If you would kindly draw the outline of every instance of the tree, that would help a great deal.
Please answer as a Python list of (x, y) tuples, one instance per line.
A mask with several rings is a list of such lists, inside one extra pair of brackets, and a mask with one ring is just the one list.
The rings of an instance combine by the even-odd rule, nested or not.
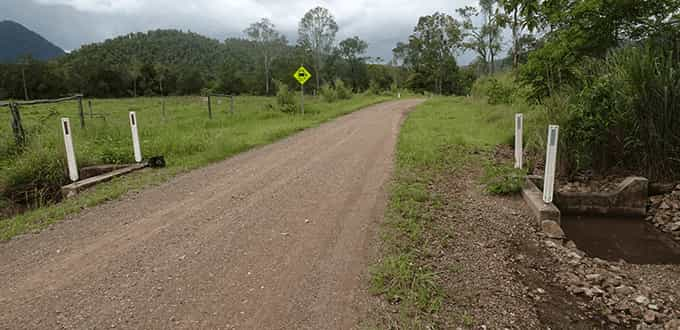
[(341, 57), (348, 63), (350, 71), (349, 74), (351, 82), (352, 88), (355, 92), (358, 91), (358, 87), (361, 74), (366, 72), (366, 64), (365, 62), (366, 58), (361, 56), (365, 53), (368, 46), (368, 44), (357, 36), (345, 39), (339, 43), (339, 52)]
[(413, 89), (427, 89), (439, 93), (452, 93), (455, 89), (455, 73), (458, 69), (455, 56), (463, 49), (461, 23), (455, 20), (452, 16), (437, 12), (431, 15), (420, 17), (414, 31), (410, 36), (407, 44), (399, 43), (393, 51), (395, 59), (403, 59), (404, 66), (412, 72), (408, 82)]
[(159, 86), (159, 92), (161, 96), (164, 96), (164, 92), (163, 83), (167, 76), (168, 76), (169, 70), (164, 64), (160, 63), (155, 63), (153, 66)]
[(532, 88), (532, 98), (539, 100), (546, 96), (553, 94), (554, 90), (579, 79), (574, 74), (574, 68), (578, 66), (584, 58), (603, 58), (613, 49), (624, 45), (638, 42), (668, 29), (677, 31), (680, 0), (652, 1), (623, 1), (589, 0), (576, 1), (564, 0), (543, 0), (539, 8), (538, 21), (543, 29), (547, 30), (539, 42), (541, 46), (529, 54), (527, 63), (520, 68), (520, 80)]
[(320, 87), (320, 73), (322, 69), (324, 56), (328, 55), (331, 51), (338, 30), (338, 26), (332, 14), (326, 9), (321, 7), (317, 7), (307, 12), (300, 21), (298, 31), (298, 42), (303, 48), (312, 53), (314, 64), (317, 91)]
[(489, 56), (489, 73), (493, 74), (495, 70), (495, 55), (501, 51), (502, 34), (501, 36), (502, 28), (505, 24), (505, 16), (501, 14), (498, 5), (498, 0), (480, 0), (479, 4), (481, 9), (480, 13), (483, 17), (485, 22), (481, 29), (486, 43), (485, 45)]
[(513, 62), (513, 69), (517, 69), (520, 59), (520, 54), (522, 47), (521, 42), (528, 40), (523, 34), (525, 29), (531, 32), (538, 27), (539, 0), (500, 0), (500, 4), (508, 16), (507, 21), (512, 32), (513, 44), (511, 50)]
[(128, 73), (130, 76), (132, 80), (133, 84), (133, 96), (137, 98), (137, 85), (138, 81), (142, 74), (142, 69), (143, 63), (136, 58), (133, 58), (130, 63), (128, 69)]
[[(496, 4), (498, 0), (480, 0), (479, 4), (481, 11), (474, 7), (466, 7), (456, 10), (464, 20), (463, 26), (465, 31), (463, 33), (465, 40), (464, 44), (465, 48), (472, 50), (477, 53), (480, 62), (485, 69), (485, 72), (491, 74), (495, 71), (495, 58), (502, 48), (502, 29), (506, 22), (506, 18), (500, 11)], [(472, 23), (472, 18), (481, 15), (483, 22), (481, 26), (477, 27)]]
[(287, 43), (285, 36), (282, 36), (279, 32), (275, 30), (275, 25), (270, 22), (267, 18), (263, 18), (259, 21), (251, 24), (244, 32), (247, 35), (248, 39), (256, 43), (263, 58), (265, 78), (265, 92), (268, 96), (270, 92), (271, 70), (271, 66), (272, 62), (278, 53)]

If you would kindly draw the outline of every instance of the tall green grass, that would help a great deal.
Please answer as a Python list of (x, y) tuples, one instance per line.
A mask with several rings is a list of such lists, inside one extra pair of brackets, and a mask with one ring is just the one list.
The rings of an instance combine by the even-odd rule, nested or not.
[[(0, 123), (5, 122), (8, 129), (0, 130), (5, 135), (10, 131), (10, 139), (3, 139), (0, 157), (0, 205), (12, 202), (32, 207), (41, 207), (51, 204), (60, 186), (68, 181), (65, 169), (64, 150), (59, 117), (70, 117), (79, 168), (91, 165), (133, 162), (131, 135), (128, 120), (128, 111), (136, 111), (143, 153), (145, 157), (163, 154), (169, 167), (161, 172), (169, 175), (210, 163), (259, 145), (266, 144), (301, 130), (372, 104), (390, 99), (382, 96), (356, 95), (352, 99), (329, 103), (310, 97), (306, 98), (305, 115), (283, 113), (277, 109), (275, 98), (243, 96), (235, 99), (235, 114), (229, 114), (229, 99), (213, 99), (213, 119), (209, 119), (205, 99), (201, 97), (172, 97), (166, 99), (166, 116), (161, 113), (161, 98), (146, 98), (103, 100), (93, 100), (94, 118), (90, 119), (89, 112), (86, 104), (86, 124), (84, 130), (79, 127), (77, 104), (73, 102), (54, 105), (45, 105), (20, 108), (28, 136), (28, 144), (23, 152), (18, 152), (12, 145), (9, 113), (0, 112)], [(71, 205), (95, 204), (91, 197), (83, 197), (82, 203), (72, 201), (47, 207), (58, 209), (55, 213), (46, 214), (44, 210), (33, 211), (10, 220), (0, 220), (0, 239), (5, 239), (25, 230), (14, 225), (25, 222), (41, 223), (52, 221), (77, 209)], [(127, 188), (100, 189), (95, 199), (99, 201), (111, 198), (125, 192)], [(136, 185), (121, 179), (122, 184), (128, 188)], [(157, 179), (162, 180), (168, 176), (162, 173)]]
[(546, 127), (550, 124), (560, 125), (559, 164), (559, 174), (570, 176), (581, 170), (593, 170), (604, 173), (614, 170), (646, 176), (653, 180), (680, 180), (680, 93), (680, 33), (673, 31), (645, 41), (612, 50), (606, 57), (586, 59), (573, 71), (574, 81), (568, 85), (559, 86), (551, 96), (543, 99), (540, 104), (527, 104), (527, 91), (516, 83), (511, 74), (480, 78), (473, 87), (473, 97), (485, 100), (490, 104), (511, 104), (519, 112), (525, 113), (525, 137), (526, 149), (533, 158), (542, 158), (545, 149)]
[(672, 41), (662, 44), (650, 42), (614, 50), (603, 59), (589, 59), (577, 71), (578, 83), (566, 90), (570, 103), (567, 109), (570, 118), (566, 121), (566, 137), (569, 142), (568, 150), (573, 154), (572, 164), (574, 168), (593, 168), (597, 170), (605, 170), (614, 167), (630, 170), (657, 180), (680, 179), (680, 94), (680, 37)]

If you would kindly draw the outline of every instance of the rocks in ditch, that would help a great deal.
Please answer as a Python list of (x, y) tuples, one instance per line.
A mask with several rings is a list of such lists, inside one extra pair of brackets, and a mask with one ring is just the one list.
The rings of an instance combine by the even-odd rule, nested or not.
[(565, 247), (569, 249), (576, 249), (577, 247), (575, 243), (576, 242), (574, 242), (570, 240), (565, 243)]
[(620, 296), (627, 296), (632, 294), (636, 291), (635, 290), (633, 287), (622, 285), (615, 287), (614, 290), (615, 293)]
[(666, 231), (671, 232), (680, 231), (680, 221), (666, 225)]
[(656, 320), (656, 312), (649, 310), (648, 310), (644, 312), (643, 317), (644, 321), (647, 323), (654, 323)]
[(664, 324), (664, 330), (680, 330), (680, 319), (675, 319), (669, 321)]
[(680, 240), (680, 184), (671, 192), (663, 195), (651, 196), (649, 199), (648, 216), (645, 218), (661, 230), (672, 234), (675, 240)]
[(649, 304), (649, 300), (646, 296), (642, 295), (639, 295), (634, 298), (634, 300), (635, 302), (641, 305), (647, 305)]
[(600, 274), (589, 274), (585, 276), (586, 280), (590, 283), (598, 284), (602, 282), (603, 280), (603, 276)]
[(565, 233), (557, 222), (549, 220), (545, 220), (541, 222), (541, 229), (544, 234), (548, 237), (554, 239), (561, 239), (565, 238)]
[(663, 293), (655, 291), (639, 279), (629, 276), (626, 272), (626, 262), (615, 262), (589, 257), (573, 243), (544, 238), (543, 243), (558, 262), (559, 267), (555, 274), (555, 281), (565, 287), (567, 291), (573, 295), (586, 298), (586, 302), (582, 307), (600, 310), (606, 321), (611, 324), (641, 329), (660, 329), (673, 317), (677, 317), (679, 311), (675, 311), (670, 307), (664, 306), (664, 302), (673, 301)]

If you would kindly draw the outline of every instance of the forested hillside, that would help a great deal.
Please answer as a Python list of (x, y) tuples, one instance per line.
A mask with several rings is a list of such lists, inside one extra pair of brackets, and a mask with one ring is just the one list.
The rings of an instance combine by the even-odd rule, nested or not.
[(0, 21), (0, 57), (0, 63), (12, 63), (20, 60), (27, 55), (37, 59), (44, 60), (49, 60), (61, 56), (65, 54), (63, 50), (41, 36), (18, 23), (11, 21)]
[[(369, 58), (363, 55), (367, 47), (367, 43), (357, 37), (341, 41), (335, 46), (334, 38), (318, 65), (324, 70), (317, 70), (311, 48), (300, 41), (296, 44), (289, 43), (267, 19), (252, 24), (244, 33), (245, 38), (229, 38), (223, 41), (214, 40), (195, 33), (176, 30), (157, 30), (144, 33), (134, 33), (97, 43), (84, 46), (59, 59), (45, 62), (29, 58), (20, 64), (0, 64), (0, 99), (47, 98), (76, 93), (82, 93), (90, 97), (119, 97), (173, 95), (194, 95), (208, 92), (262, 95), (273, 95), (277, 81), (292, 88), (297, 85), (292, 76), (293, 71), (303, 63), (324, 84), (333, 84), (340, 78), (357, 93), (371, 88), (385, 90), (391, 88), (400, 73), (399, 69), (379, 64), (369, 64)], [(318, 87), (310, 83), (310, 93)], [(24, 76), (26, 80), (26, 89), (23, 80)]]

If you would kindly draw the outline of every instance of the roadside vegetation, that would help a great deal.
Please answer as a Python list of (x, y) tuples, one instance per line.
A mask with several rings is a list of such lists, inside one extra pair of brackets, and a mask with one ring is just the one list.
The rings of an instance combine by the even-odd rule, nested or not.
[[(166, 116), (162, 115), (160, 98), (111, 99), (93, 100), (94, 119), (87, 116), (85, 129), (79, 128), (77, 105), (73, 103), (24, 107), (22, 113), (28, 135), (28, 144), (22, 152), (15, 150), (11, 133), (3, 129), (0, 144), (0, 198), (4, 211), (30, 209), (36, 209), (14, 217), (0, 220), (0, 240), (6, 240), (18, 234), (41, 228), (83, 207), (114, 198), (129, 190), (160, 182), (178, 173), (220, 160), (253, 147), (269, 143), (296, 132), (369, 105), (390, 99), (388, 96), (354, 95), (351, 99), (328, 103), (315, 98), (306, 99), (305, 116), (281, 112), (273, 98), (261, 97), (236, 97), (235, 102), (235, 114), (230, 114), (229, 99), (213, 98), (213, 119), (208, 118), (206, 99), (201, 97), (175, 97), (166, 99)], [(98, 187), (75, 198), (57, 204), (60, 186), (68, 182), (65, 167), (64, 147), (58, 118), (67, 117), (71, 119), (78, 165), (82, 168), (91, 165), (133, 163), (130, 130), (127, 117), (128, 111), (137, 111), (142, 150), (145, 157), (164, 155), (168, 168), (141, 174), (135, 174)], [(0, 121), (9, 121), (9, 115), (4, 112), (0, 114)], [(299, 105), (293, 99), (293, 108)]]
[(507, 104), (526, 114), (525, 140), (530, 157), (530, 167), (543, 157), (547, 124), (560, 124), (559, 174), (570, 178), (585, 172), (604, 175), (613, 174), (631, 174), (645, 176), (654, 181), (671, 181), (680, 180), (680, 131), (675, 129), (680, 123), (680, 22), (680, 1), (638, 2), (633, 4), (592, 0), (574, 3), (565, 7), (553, 2), (519, 1), (522, 20), (533, 24), (533, 31), (544, 33), (539, 41), (526, 44), (522, 48), (514, 70), (485, 76), (478, 79), (472, 88), (472, 95), (484, 99), (490, 104)]
[(463, 315), (439, 315), (439, 310), (448, 298), (442, 287), (441, 276), (450, 271), (456, 272), (455, 267), (443, 271), (433, 264), (438, 245), (454, 238), (455, 233), (446, 228), (434, 227), (433, 216), (444, 201), (431, 187), (435, 181), (462, 170), (466, 166), (483, 166), (489, 162), (488, 156), (498, 144), (507, 142), (512, 138), (514, 111), (506, 105), (489, 106), (485, 103), (462, 97), (437, 97), (421, 105), (409, 115), (402, 127), (397, 148), (395, 177), (391, 189), (388, 209), (382, 235), (384, 244), (381, 260), (371, 269), (372, 279), (372, 292), (382, 296), (398, 312), (392, 315), (382, 315), (379, 321), (382, 326), (405, 329), (429, 329), (455, 317), (457, 323), (466, 323)]
[[(431, 258), (455, 238), (451, 228), (433, 220), (443, 204), (459, 201), (444, 201), (434, 188), (447, 178), (460, 178), (456, 173), (467, 165), (476, 166), (480, 188), (491, 194), (505, 194), (519, 191), (525, 171), (542, 171), (548, 124), (560, 125), (558, 175), (569, 178), (582, 173), (606, 175), (624, 173), (646, 176), (654, 181), (680, 180), (680, 74), (680, 0), (647, 2), (500, 0), (480, 0), (478, 6), (461, 8), (454, 13), (436, 13), (420, 18), (407, 42), (397, 44), (393, 55), (405, 69), (409, 88), (441, 94), (471, 94), (468, 98), (436, 98), (420, 106), (404, 123), (398, 144), (396, 177), (391, 192), (384, 234), (385, 250), (380, 262), (372, 268), (372, 291), (382, 296), (392, 313), (382, 313), (379, 320), (386, 328), (429, 329), (459, 324), (470, 327), (475, 323), (472, 315), (443, 315), (440, 311), (451, 300), (442, 284), (447, 275), (457, 271), (443, 269)], [(524, 113), (525, 170), (514, 170), (511, 164), (494, 163), (488, 156), (495, 146), (512, 144), (514, 113)], [(478, 56), (472, 64), (461, 70), (455, 64), (455, 54), (462, 50), (474, 51)], [(511, 47), (506, 55), (501, 54), (505, 29), (511, 32)], [(445, 322), (450, 317), (458, 318), (450, 323)]]

